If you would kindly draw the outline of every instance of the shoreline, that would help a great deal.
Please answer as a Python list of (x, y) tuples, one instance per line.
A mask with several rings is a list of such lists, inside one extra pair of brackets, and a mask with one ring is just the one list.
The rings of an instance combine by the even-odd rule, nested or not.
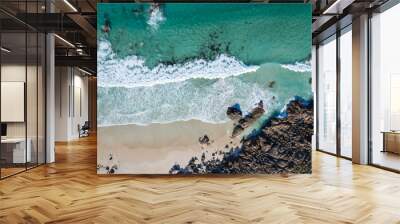
[[(231, 138), (233, 127), (232, 121), (220, 124), (213, 124), (195, 120), (181, 121), (165, 124), (151, 124), (147, 126), (133, 125), (124, 125), (101, 127), (98, 128), (98, 164), (102, 166), (109, 166), (118, 165), (117, 174), (167, 174), (172, 167), (176, 164), (183, 166), (193, 157), (201, 158), (204, 152), (205, 159), (211, 158), (213, 154), (224, 149), (227, 151), (232, 147), (239, 145), (240, 138)], [(206, 134), (210, 139), (210, 144), (200, 144), (199, 139)], [(106, 172), (103, 170), (98, 170), (99, 175)], [(112, 160), (109, 159), (109, 155), (112, 155)]]
[(223, 152), (223, 157), (215, 158), (208, 160), (195, 158), (188, 161), (187, 166), (174, 166), (170, 173), (175, 174), (197, 174), (216, 173), (251, 174), (262, 173), (266, 174), (285, 173), (311, 173), (311, 144), (313, 133), (313, 102), (297, 97), (293, 101), (289, 102), (284, 113), (273, 117), (265, 123), (263, 127), (253, 134), (248, 136), (241, 141), (241, 147), (233, 148), (228, 152)]
[(170, 121), (164, 122), (160, 122), (144, 124), (140, 123), (132, 123), (116, 124), (112, 124), (100, 125), (96, 126), (99, 128), (103, 128), (121, 126), (127, 126), (131, 125), (143, 127), (146, 127), (154, 125), (166, 125), (175, 123), (188, 122), (198, 122), (215, 125), (224, 124), (231, 121), (228, 118), (226, 121), (218, 122), (214, 122), (197, 119), (189, 119), (187, 120)]

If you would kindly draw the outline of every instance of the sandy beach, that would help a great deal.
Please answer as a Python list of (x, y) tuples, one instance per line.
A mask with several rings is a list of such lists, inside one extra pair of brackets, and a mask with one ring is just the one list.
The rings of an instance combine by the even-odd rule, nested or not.
[[(116, 164), (119, 166), (115, 173), (122, 174), (168, 174), (171, 167), (175, 164), (186, 165), (189, 160), (194, 156), (200, 157), (204, 151), (207, 158), (211, 157), (212, 153), (218, 150), (224, 150), (228, 151), (231, 147), (237, 145), (241, 138), (231, 139), (233, 126), (233, 122), (229, 122), (221, 124), (211, 124), (196, 120), (189, 121), (181, 121), (165, 124), (151, 124), (146, 126), (138, 125), (122, 125), (102, 127), (98, 127), (98, 156), (98, 164), (109, 166)], [(211, 145), (201, 145), (198, 139), (206, 134), (210, 139)], [(108, 160), (111, 153), (113, 157), (113, 161)], [(229, 143), (229, 148), (224, 147)], [(104, 173), (104, 171), (99, 170), (99, 173)]]

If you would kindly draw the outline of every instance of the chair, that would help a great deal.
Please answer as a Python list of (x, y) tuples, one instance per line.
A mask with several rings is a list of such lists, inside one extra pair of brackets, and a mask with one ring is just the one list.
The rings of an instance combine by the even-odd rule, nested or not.
[(89, 135), (90, 125), (89, 121), (85, 121), (85, 122), (80, 128), (80, 125), (78, 125), (79, 137), (79, 138), (84, 137), (90, 136)]

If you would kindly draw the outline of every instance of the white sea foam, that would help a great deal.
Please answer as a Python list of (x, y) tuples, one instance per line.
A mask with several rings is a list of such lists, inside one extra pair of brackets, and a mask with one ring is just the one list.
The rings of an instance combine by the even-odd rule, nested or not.
[(311, 66), (311, 62), (309, 61), (305, 61), (307, 62), (297, 62), (294, 64), (286, 64), (280, 65), (284, 68), (295, 72), (305, 73), (303, 72), (311, 72), (312, 70)]
[(148, 18), (147, 23), (153, 30), (157, 30), (160, 24), (161, 23), (166, 20), (166, 19), (161, 11), (159, 6), (153, 5), (150, 12), (149, 19)]
[(219, 79), (214, 82), (204, 82), (197, 80), (193, 80), (149, 87), (125, 88), (99, 88), (98, 95), (101, 99), (98, 107), (100, 112), (98, 116), (100, 126), (104, 126), (126, 124), (134, 124), (145, 125), (153, 123), (168, 123), (176, 121), (198, 120), (209, 123), (223, 123), (229, 120), (226, 114), (226, 108), (236, 103), (240, 104), (241, 107), (244, 112), (249, 111), (261, 100), (268, 106), (268, 110), (275, 110), (275, 107), (272, 93), (265, 89), (265, 85), (260, 85), (256, 83), (244, 82), (239, 79)]
[(241, 75), (242, 74), (256, 71), (260, 66), (247, 66), (242, 62), (233, 57), (222, 54), (212, 61), (208, 61), (203, 59), (197, 59), (185, 63), (172, 65), (160, 64), (151, 69), (145, 65), (145, 60), (137, 56), (130, 56), (123, 58), (117, 58), (115, 54), (112, 50), (111, 45), (108, 41), (100, 41), (98, 52), (98, 73), (102, 75), (99, 76), (99, 86), (106, 87), (130, 87), (151, 86), (161, 84), (165, 84), (184, 81), (190, 79), (200, 78), (207, 79), (215, 79)]
[[(99, 41), (98, 56), (98, 82), (99, 112), (98, 117), (100, 126), (131, 124), (147, 125), (153, 123), (168, 123), (176, 121), (198, 120), (209, 123), (222, 123), (228, 121), (226, 114), (226, 108), (236, 103), (240, 104), (243, 111), (250, 111), (259, 100), (264, 100), (268, 112), (280, 110), (289, 99), (295, 95), (303, 95), (302, 89), (308, 88), (308, 82), (302, 82), (284, 91), (279, 91), (278, 87), (271, 89), (266, 84), (267, 77), (275, 71), (276, 66), (281, 66), (285, 69), (294, 69), (298, 72), (304, 71), (301, 66), (295, 67), (272, 64), (263, 64), (261, 69), (254, 73), (255, 76), (242, 76), (238, 78), (227, 78), (258, 70), (259, 66), (248, 66), (233, 57), (221, 55), (212, 61), (197, 59), (186, 63), (171, 65), (158, 65), (153, 68), (146, 67), (144, 60), (136, 56), (130, 56), (123, 58), (118, 58), (112, 50), (109, 41)], [(273, 79), (280, 83), (293, 75), (285, 73)], [(301, 75), (296, 80), (309, 78)], [(122, 88), (108, 88), (110, 87), (124, 87)], [(270, 73), (268, 68), (272, 69)]]

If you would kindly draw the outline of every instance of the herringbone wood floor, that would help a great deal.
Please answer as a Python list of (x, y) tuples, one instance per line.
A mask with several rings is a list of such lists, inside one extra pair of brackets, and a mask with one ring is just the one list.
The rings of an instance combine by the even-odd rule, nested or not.
[(400, 223), (400, 175), (371, 167), (354, 165), (348, 161), (317, 152), (313, 154), (313, 175), (269, 176), (198, 177), (138, 176), (96, 176), (96, 139), (92, 137), (80, 141), (57, 145), (56, 163), (31, 170), (25, 173), (0, 181), (0, 223), (175, 223), (375, 223)]

